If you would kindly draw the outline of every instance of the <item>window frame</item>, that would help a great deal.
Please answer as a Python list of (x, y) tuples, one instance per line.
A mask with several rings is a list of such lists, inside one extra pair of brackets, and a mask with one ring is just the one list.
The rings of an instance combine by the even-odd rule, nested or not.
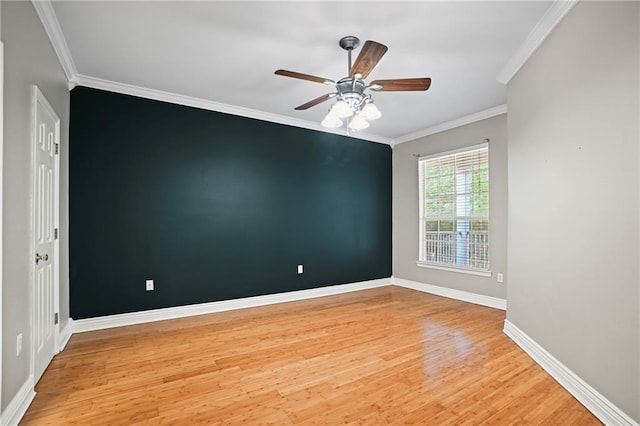
[(418, 199), (419, 203), (418, 219), (419, 225), (419, 237), (417, 266), (434, 269), (488, 277), (492, 276), (491, 267), (491, 250), (489, 250), (487, 261), (487, 268), (478, 268), (420, 260), (425, 247), (425, 222), (424, 213), (425, 203), (424, 182), (422, 170), (420, 163), (427, 160), (473, 151), (485, 148), (487, 149), (487, 156), (488, 192), (489, 204), (486, 219), (488, 223), (489, 248), (492, 240), (490, 237), (491, 229), (490, 212), (491, 198), (490, 157), (489, 142), (483, 142), (483, 143), (446, 151), (444, 151), (418, 157), (418, 185), (419, 195)]

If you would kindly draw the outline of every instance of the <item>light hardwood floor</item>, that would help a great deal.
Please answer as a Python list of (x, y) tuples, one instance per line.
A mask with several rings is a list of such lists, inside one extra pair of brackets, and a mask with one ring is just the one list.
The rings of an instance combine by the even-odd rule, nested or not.
[(581, 425), (600, 424), (598, 420), (529, 358), (502, 331), (505, 312), (392, 286), (330, 297), (73, 335), (66, 349), (56, 357), (36, 387), (37, 395), (23, 420), (22, 425), (239, 424), (429, 424), (518, 424)]

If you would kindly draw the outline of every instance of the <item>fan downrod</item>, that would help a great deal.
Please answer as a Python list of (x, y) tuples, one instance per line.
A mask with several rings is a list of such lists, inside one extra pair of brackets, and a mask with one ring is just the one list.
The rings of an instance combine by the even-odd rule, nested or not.
[(354, 36), (346, 36), (342, 38), (341, 38), (339, 42), (340, 47), (344, 49), (345, 50), (349, 51), (353, 50), (359, 46), (360, 42), (359, 38), (358, 38)]

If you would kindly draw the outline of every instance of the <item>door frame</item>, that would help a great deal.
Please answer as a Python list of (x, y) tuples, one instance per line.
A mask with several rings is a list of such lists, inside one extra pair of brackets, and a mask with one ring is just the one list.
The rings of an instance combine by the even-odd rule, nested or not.
[[(0, 323), (2, 322), (2, 304), (3, 282), (3, 224), (3, 178), (2, 180), (4, 160), (3, 153), (4, 149), (3, 142), (3, 134), (4, 136), (3, 124), (4, 110), (3, 112), (4, 96), (3, 90), (4, 84), (4, 53), (2, 41), (0, 39)], [(2, 350), (0, 350), (0, 402), (2, 399), (2, 393), (1, 389), (2, 379)], [(4, 347), (3, 342), (2, 326), (0, 325), (0, 348)], [(2, 424), (2, 417), (1, 406), (0, 409), (0, 424)]]
[[(30, 248), (32, 265), (30, 271), (30, 306), (31, 310), (30, 319), (30, 342), (30, 374), (35, 381), (35, 344), (34, 340), (36, 323), (35, 316), (36, 307), (35, 302), (35, 282), (36, 278), (34, 261), (36, 252), (35, 243), (35, 211), (36, 205), (35, 198), (37, 181), (36, 176), (37, 167), (36, 162), (37, 128), (37, 107), (39, 103), (55, 118), (55, 142), (58, 146), (58, 154), (54, 156), (54, 219), (54, 229), (58, 229), (58, 238), (54, 239), (53, 286), (53, 296), (54, 312), (59, 314), (59, 273), (60, 269), (59, 230), (59, 208), (60, 186), (60, 118), (37, 85), (32, 85), (31, 144), (31, 164), (30, 177), (31, 181), (30, 212), (31, 217)], [(60, 341), (60, 321), (54, 325), (54, 354), (59, 353)]]

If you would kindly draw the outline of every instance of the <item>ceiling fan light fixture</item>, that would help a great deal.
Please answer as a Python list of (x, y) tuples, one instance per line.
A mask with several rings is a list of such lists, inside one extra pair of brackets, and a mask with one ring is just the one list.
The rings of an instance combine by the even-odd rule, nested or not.
[(343, 121), (341, 119), (334, 115), (330, 113), (328, 113), (325, 117), (321, 123), (321, 125), (327, 128), (337, 128), (342, 126), (343, 125)]
[(368, 128), (370, 124), (360, 115), (362, 114), (356, 114), (350, 121), (348, 125), (349, 129), (354, 130), (362, 130)]
[(377, 120), (378, 119), (382, 116), (381, 112), (373, 102), (367, 102), (363, 107), (360, 113), (361, 116), (365, 119), (369, 121)]
[(336, 81), (330, 79), (288, 70), (278, 69), (274, 74), (292, 78), (330, 85), (335, 88), (335, 92), (323, 95), (296, 107), (296, 111), (305, 110), (333, 98), (336, 100), (321, 123), (323, 127), (334, 128), (340, 127), (345, 119), (348, 121), (348, 130), (360, 130), (368, 128), (371, 121), (381, 118), (382, 114), (376, 105), (367, 90), (391, 92), (400, 91), (427, 91), (431, 84), (431, 77), (375, 80), (368, 84), (364, 82), (388, 50), (387, 46), (377, 42), (369, 40), (365, 42), (355, 62), (352, 62), (352, 51), (359, 46), (360, 40), (354, 36), (347, 36), (340, 39), (339, 44), (341, 48), (347, 51), (348, 75)]
[(349, 104), (343, 100), (339, 100), (334, 103), (330, 110), (330, 114), (338, 118), (347, 118), (353, 115), (353, 110)]

